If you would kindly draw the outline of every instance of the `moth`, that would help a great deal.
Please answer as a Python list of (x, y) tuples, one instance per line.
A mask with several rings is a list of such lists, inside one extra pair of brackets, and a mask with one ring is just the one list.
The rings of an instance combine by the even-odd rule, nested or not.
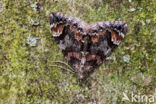
[(123, 39), (125, 36), (127, 32), (127, 25), (125, 22), (119, 21), (114, 21), (98, 22), (94, 24), (89, 25), (85, 22), (80, 19), (71, 17), (61, 13), (51, 13), (50, 20), (50, 28), (52, 32), (52, 34), (60, 49), (61, 49), (64, 56), (68, 63), (72, 68), (76, 72), (80, 79), (82, 79), (95, 69), (102, 64), (102, 63), (114, 50), (120, 43)]

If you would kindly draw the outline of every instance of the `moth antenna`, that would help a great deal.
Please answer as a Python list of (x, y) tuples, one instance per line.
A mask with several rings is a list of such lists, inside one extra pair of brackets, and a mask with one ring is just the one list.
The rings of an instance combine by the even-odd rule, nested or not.
[(50, 65), (50, 67), (56, 67), (60, 68), (64, 70), (66, 70), (72, 73), (76, 73), (74, 72), (69, 69), (65, 68), (61, 66), (55, 65)]
[(52, 61), (53, 63), (57, 63), (65, 65), (70, 69), (75, 72), (77, 72), (75, 70), (66, 63), (61, 61)]

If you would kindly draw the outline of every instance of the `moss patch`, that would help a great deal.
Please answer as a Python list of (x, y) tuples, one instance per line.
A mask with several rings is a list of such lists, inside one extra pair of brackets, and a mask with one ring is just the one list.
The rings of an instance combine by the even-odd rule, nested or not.
[[(47, 104), (52, 103), (66, 104), (64, 103), (72, 104), (91, 103), (96, 102), (100, 104), (104, 103), (123, 104), (131, 104), (131, 101), (122, 101), (123, 93), (125, 91), (130, 98), (131, 92), (142, 95), (155, 95), (156, 69), (156, 48), (156, 35), (155, 37), (156, 29), (156, 7), (155, 9), (156, 2), (153, 0), (146, 1), (136, 0), (114, 0), (110, 1), (104, 0), (43, 0), (1, 0), (0, 3), (0, 103), (18, 104), (19, 103), (43, 103)], [(90, 24), (99, 21), (119, 21), (117, 20), (125, 21), (128, 25), (128, 33), (124, 41), (114, 53), (109, 58), (112, 60), (107, 61), (88, 78), (86, 82), (80, 83), (74, 75), (61, 69), (56, 67), (51, 67), (54, 65), (53, 61), (64, 61), (62, 54), (52, 36), (49, 27), (49, 18), (50, 12), (61, 12), (72, 16), (81, 18)]]

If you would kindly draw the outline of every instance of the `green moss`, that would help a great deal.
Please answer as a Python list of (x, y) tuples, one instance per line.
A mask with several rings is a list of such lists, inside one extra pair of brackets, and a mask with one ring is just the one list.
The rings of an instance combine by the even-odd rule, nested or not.
[[(155, 6), (156, 4), (154, 0), (145, 1), (129, 0), (119, 1), (121, 0), (114, 0), (110, 1), (104, 0), (57, 0), (30, 1), (26, 0), (2, 0), (0, 3), (0, 72), (0, 103), (16, 104), (21, 103), (35, 104), (40, 103), (46, 104), (53, 103), (66, 104), (64, 103), (73, 104), (79, 104), (96, 102), (100, 103), (127, 104), (131, 104), (131, 102), (122, 101), (123, 93), (125, 91), (137, 93), (144, 95), (154, 95), (156, 76), (155, 68), (156, 46), (155, 37), (156, 29), (155, 25), (156, 21), (156, 10)], [(49, 29), (49, 18), (50, 12), (61, 12), (72, 16), (81, 18), (90, 24), (99, 21), (115, 21), (120, 20), (125, 21), (128, 25), (128, 34), (117, 50), (110, 56), (114, 60), (107, 62), (107, 61), (94, 72), (92, 76), (93, 80), (89, 77), (85, 82), (79, 82), (73, 74), (61, 70), (60, 68), (51, 66), (54, 65), (53, 61), (64, 61), (62, 54), (54, 40)], [(126, 63), (123, 59), (124, 56), (131, 60)], [(27, 37), (31, 37), (29, 43)]]

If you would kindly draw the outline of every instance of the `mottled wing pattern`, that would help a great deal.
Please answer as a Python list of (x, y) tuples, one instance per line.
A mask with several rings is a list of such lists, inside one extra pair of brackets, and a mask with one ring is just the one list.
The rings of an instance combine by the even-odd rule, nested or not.
[(81, 51), (83, 50), (83, 46), (82, 39), (85, 35), (86, 37), (86, 31), (88, 27), (88, 25), (84, 22), (79, 19), (70, 17), (60, 13), (52, 13), (50, 17), (50, 28), (52, 32), (52, 34), (56, 41), (59, 45), (59, 47), (62, 51), (63, 54), (68, 62), (68, 64), (72, 66), (73, 69), (78, 72), (78, 71), (81, 61), (82, 56)]
[(100, 65), (105, 59), (105, 58), (109, 56), (120, 43), (123, 39), (127, 31), (127, 24), (123, 22), (119, 21), (114, 21), (110, 22), (101, 22), (91, 25), (89, 31), (88, 35), (90, 36), (90, 43), (88, 51), (89, 54), (88, 55), (86, 58), (90, 64), (92, 66), (96, 67)]
[(99, 22), (89, 26), (83, 21), (79, 19), (70, 17), (60, 13), (52, 13), (50, 19), (50, 27), (53, 33), (53, 36), (58, 44), (70, 66), (77, 72), (80, 79), (84, 78), (86, 76), (97, 67), (105, 60), (105, 58), (109, 56), (113, 51), (120, 43), (123, 39), (127, 31), (127, 24), (121, 21), (103, 22)]
[[(83, 52), (85, 55), (85, 61), (82, 68), (79, 68), (79, 74), (80, 78), (82, 78), (92, 71), (102, 63), (114, 50), (120, 43), (123, 39), (127, 31), (127, 24), (123, 22), (119, 21), (115, 21), (111, 22), (102, 22), (96, 23), (90, 26), (88, 30), (87, 37), (89, 38), (88, 41), (87, 48), (85, 52), (85, 48)], [(81, 64), (82, 66), (82, 63)]]

